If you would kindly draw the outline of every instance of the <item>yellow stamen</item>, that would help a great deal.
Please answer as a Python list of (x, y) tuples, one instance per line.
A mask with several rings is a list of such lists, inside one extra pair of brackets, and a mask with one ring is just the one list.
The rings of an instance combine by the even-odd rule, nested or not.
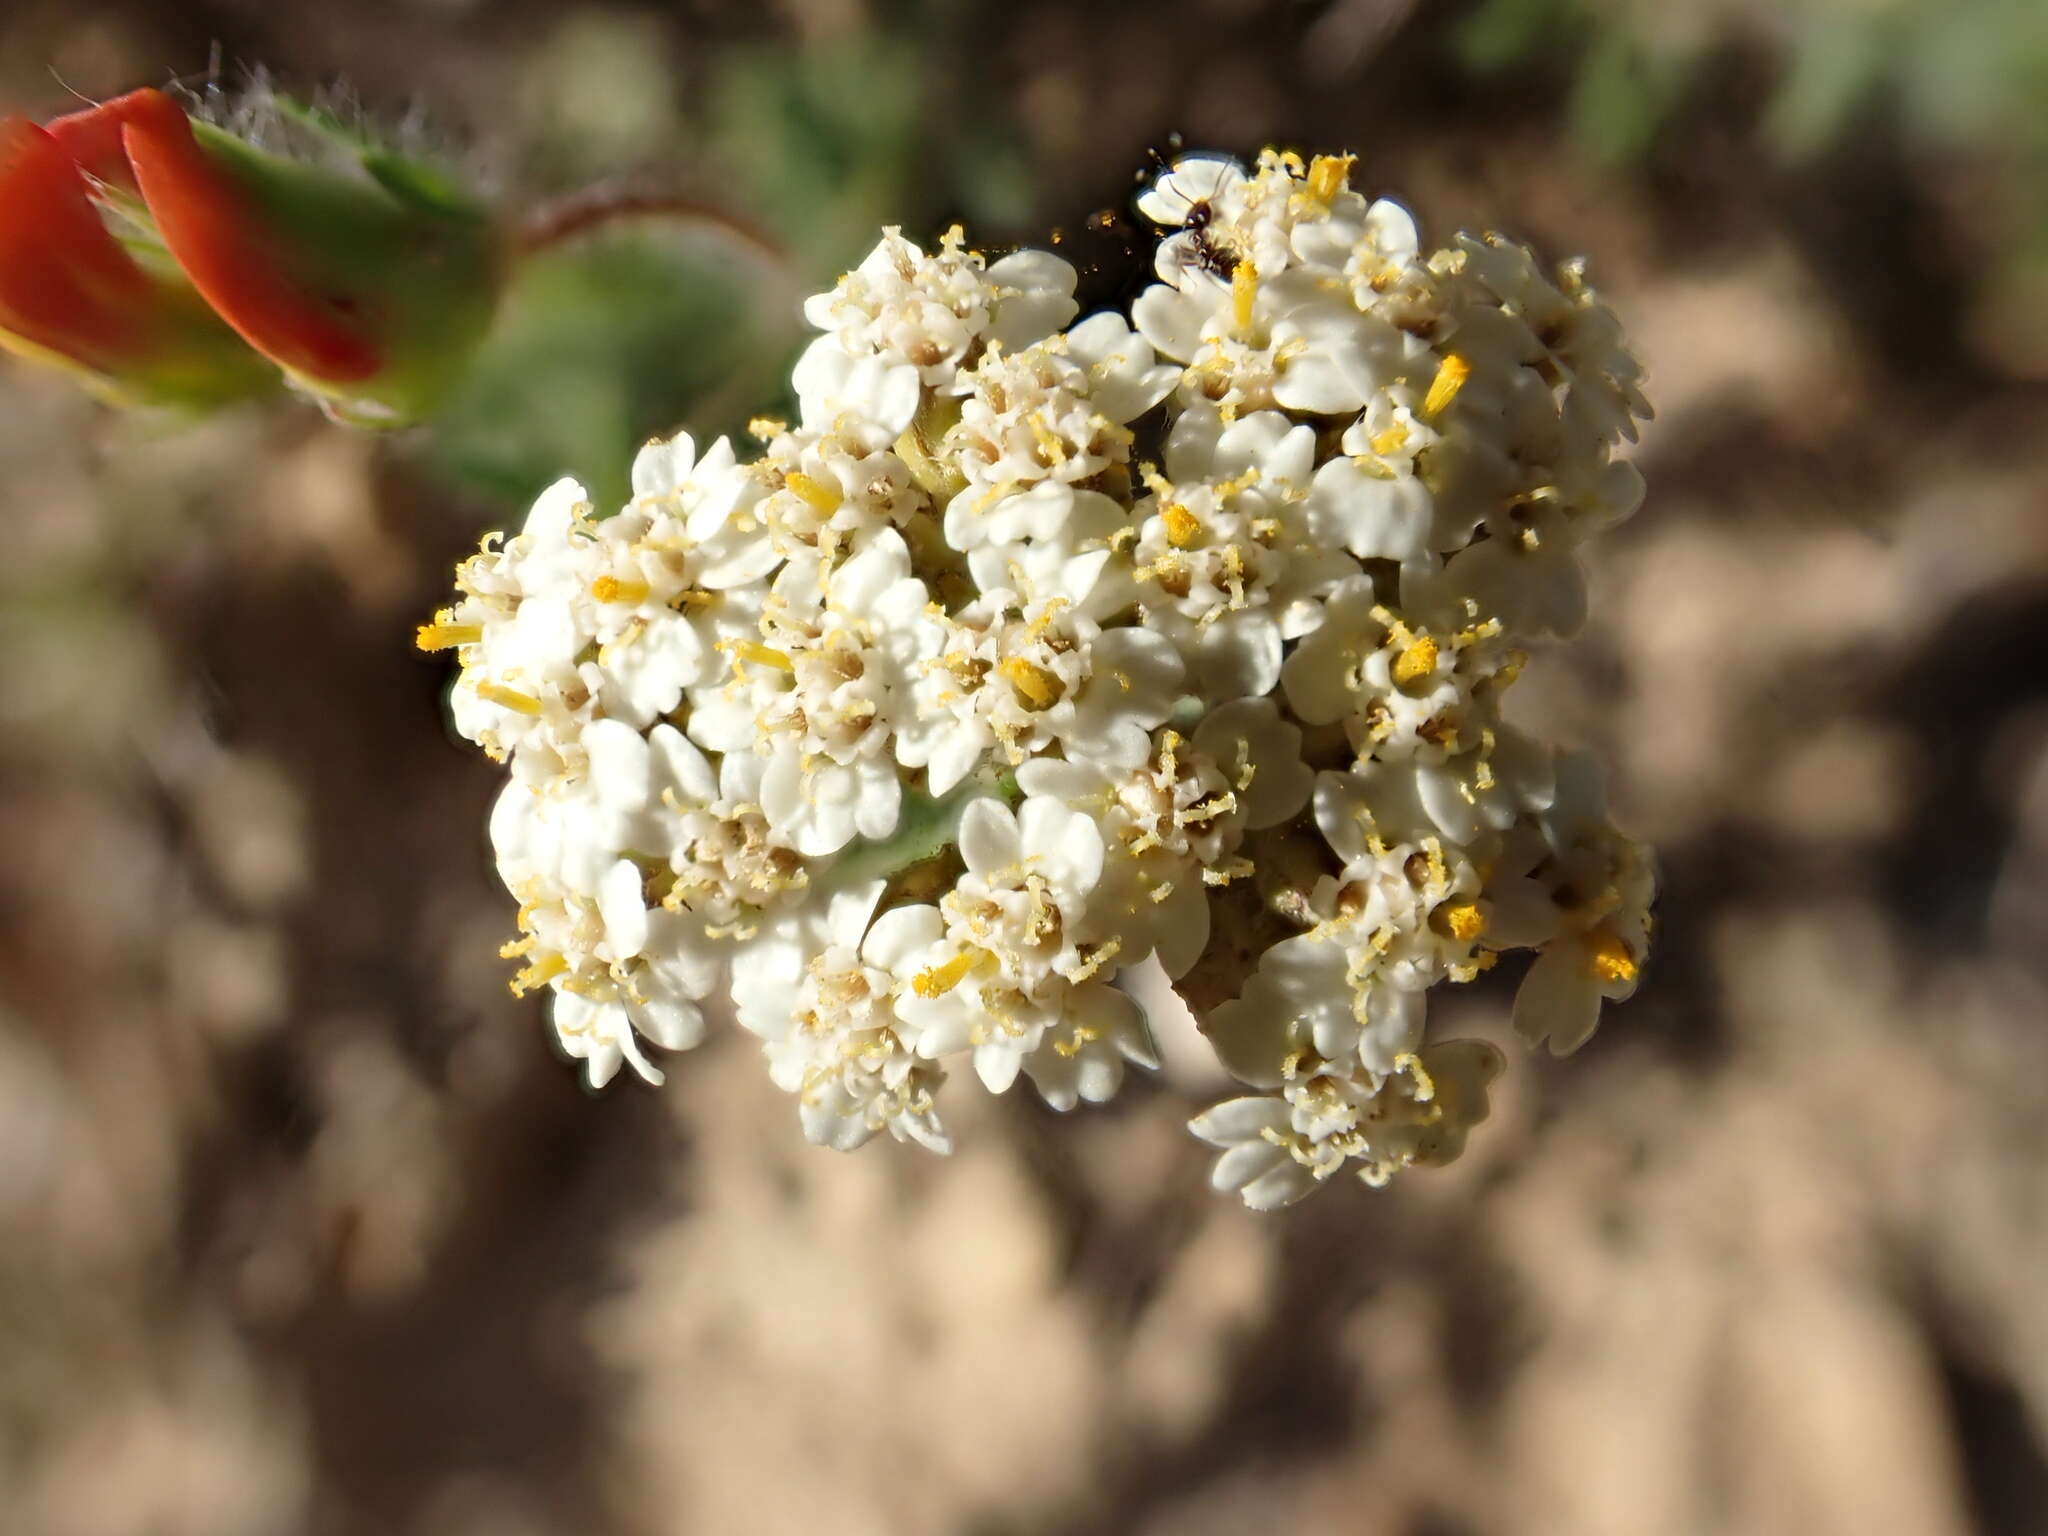
[(1012, 657), (1000, 663), (997, 669), (1012, 685), (1032, 709), (1047, 709), (1058, 701), (1063, 691), (1061, 680), (1048, 669), (1020, 657)]
[(1061, 465), (1067, 460), (1067, 453), (1064, 442), (1035, 415), (1027, 419), (1027, 424), (1033, 435), (1044, 461), (1050, 465)]
[(842, 504), (842, 496), (816, 479), (799, 471), (790, 471), (785, 478), (786, 487), (822, 515), (830, 515)]
[(958, 985), (986, 956), (986, 951), (963, 949), (957, 956), (940, 966), (928, 968), (918, 973), (913, 979), (912, 988), (919, 997), (931, 999), (944, 995)]
[(1236, 795), (1227, 791), (1175, 812), (1174, 822), (1177, 827), (1197, 826), (1237, 811)]
[(1099, 972), (1121, 949), (1121, 940), (1110, 938), (1092, 950), (1069, 979), (1076, 983), (1087, 981)]
[(552, 952), (540, 956), (519, 971), (511, 980), (508, 987), (514, 996), (523, 996), (571, 969), (568, 962), (561, 954)]
[(786, 423), (780, 419), (764, 416), (756, 416), (747, 423), (748, 434), (764, 442), (779, 436), (788, 430)]
[(1076, 1023), (1069, 1038), (1055, 1038), (1052, 1043), (1057, 1054), (1064, 1058), (1072, 1058), (1088, 1045), (1101, 1038), (1101, 1030), (1092, 1026)]
[(1398, 422), (1371, 438), (1369, 446), (1374, 454), (1384, 456), (1397, 451), (1405, 445), (1409, 436), (1409, 430), (1405, 424)]
[(649, 585), (644, 581), (633, 578), (622, 578), (607, 575), (596, 578), (591, 584), (590, 593), (594, 599), (602, 603), (636, 604), (645, 601), (650, 593)]
[(480, 642), (482, 635), (482, 625), (462, 624), (438, 621), (417, 627), (415, 645), (422, 652), (433, 652)]
[(1606, 982), (1633, 982), (1639, 974), (1639, 967), (1627, 945), (1612, 935), (1601, 933), (1590, 939), (1590, 960), (1594, 974)]
[(1444, 357), (1435, 375), (1424, 402), (1421, 414), (1425, 420), (1435, 421), (1450, 406), (1469, 378), (1471, 371), (1470, 363), (1456, 353)]
[(1046, 599), (1038, 616), (1030, 621), (1028, 628), (1029, 633), (1034, 640), (1042, 639), (1049, 629), (1056, 623), (1059, 613), (1071, 603), (1064, 596)]
[(1240, 260), (1232, 273), (1233, 316), (1237, 330), (1241, 333), (1249, 331), (1252, 322), (1257, 291), (1258, 275), (1255, 265), (1248, 260)]
[(735, 640), (727, 642), (728, 648), (735, 658), (745, 660), (786, 672), (793, 673), (795, 669), (793, 659), (784, 651), (750, 640)]
[(1164, 524), (1168, 543), (1174, 548), (1185, 549), (1195, 543), (1203, 531), (1203, 524), (1187, 507), (1177, 502), (1169, 502), (1161, 508), (1161, 517)]
[(1349, 155), (1339, 156), (1320, 155), (1313, 158), (1307, 171), (1307, 192), (1318, 202), (1327, 205), (1344, 189), (1348, 181), (1348, 174), (1355, 158)]
[(538, 716), (542, 711), (541, 701), (535, 696), (489, 681), (478, 683), (477, 695), (486, 701), (527, 716)]
[(1395, 1061), (1396, 1072), (1406, 1072), (1414, 1081), (1413, 1098), (1416, 1103), (1428, 1103), (1436, 1098), (1437, 1089), (1432, 1077), (1417, 1054), (1410, 1052), (1397, 1054)]
[(1439, 658), (1439, 649), (1435, 640), (1425, 635), (1416, 638), (1404, 648), (1393, 664), (1391, 672), (1394, 683), (1404, 686), (1434, 674)]
[(1440, 910), (1451, 935), (1460, 941), (1469, 942), (1481, 936), (1485, 932), (1486, 925), (1485, 916), (1476, 904), (1469, 902), (1461, 902), (1444, 906)]

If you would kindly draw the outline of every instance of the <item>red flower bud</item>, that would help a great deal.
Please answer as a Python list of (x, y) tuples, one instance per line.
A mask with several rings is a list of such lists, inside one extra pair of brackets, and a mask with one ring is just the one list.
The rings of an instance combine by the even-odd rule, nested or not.
[(0, 345), (82, 371), (111, 394), (205, 404), (265, 386), (265, 372), (235, 344), (234, 338), (177, 274), (150, 270), (108, 227), (80, 164), (55, 133), (19, 118), (0, 119), (0, 313)]
[(38, 127), (13, 119), (0, 138), (0, 328), (29, 347), (84, 368), (118, 392), (201, 401), (247, 392), (245, 372), (221, 389), (200, 390), (161, 380), (167, 362), (208, 379), (226, 327), (339, 416), (380, 425), (412, 420), (429, 409), (466, 361), (490, 320), (498, 285), (500, 238), (487, 214), (430, 171), (371, 146), (327, 118), (279, 99), (276, 109), (322, 149), (317, 163), (284, 158), (192, 119), (165, 93), (148, 88)]

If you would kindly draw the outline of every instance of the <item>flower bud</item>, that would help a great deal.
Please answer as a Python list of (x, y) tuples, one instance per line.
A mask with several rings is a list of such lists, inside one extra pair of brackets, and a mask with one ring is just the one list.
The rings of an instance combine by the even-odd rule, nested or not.
[(118, 238), (94, 201), (93, 189), (64, 145), (45, 128), (18, 118), (0, 120), (0, 284), (0, 347), (77, 372), (105, 398), (200, 409), (260, 391), (274, 382), (274, 372), (238, 339), (162, 252), (128, 231)]
[(499, 286), (502, 241), (490, 213), (430, 168), (379, 148), (326, 116), (277, 97), (271, 106), (312, 155), (289, 158), (190, 117), (164, 92), (146, 88), (39, 128), (15, 119), (0, 129), (0, 212), (10, 233), (0, 240), (0, 327), (37, 352), (83, 369), (118, 396), (207, 405), (260, 387), (244, 343), (338, 418), (366, 425), (400, 425), (426, 415), (462, 369), (490, 322)]

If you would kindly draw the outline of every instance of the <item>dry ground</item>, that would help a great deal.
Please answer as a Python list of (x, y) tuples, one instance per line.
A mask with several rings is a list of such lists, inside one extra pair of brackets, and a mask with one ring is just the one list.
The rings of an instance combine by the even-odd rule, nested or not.
[[(1350, 142), (1439, 229), (1484, 217), (1587, 251), (1650, 364), (1660, 415), (1643, 448), (1651, 502), (1597, 554), (1591, 631), (1532, 669), (1521, 707), (1533, 725), (1608, 753), (1624, 821), (1663, 852), (1662, 948), (1643, 990), (1568, 1064), (1517, 1057), (1495, 1117), (1461, 1165), (1259, 1219), (1210, 1196), (1181, 1121), (1213, 1084), (1179, 1076), (1067, 1121), (1019, 1100), (969, 1116), (950, 1164), (885, 1145), (848, 1158), (810, 1148), (740, 1038), (680, 1061), (667, 1090), (582, 1095), (493, 956), (511, 916), (481, 851), (492, 771), (443, 732), (439, 670), (407, 647), (478, 515), (434, 491), (396, 451), (283, 409), (175, 432), (106, 415), (40, 375), (0, 370), (0, 1521), (23, 1536), (522, 1536), (526, 1533), (1223, 1533), (2014, 1536), (2048, 1530), (2048, 684), (2048, 395), (1997, 374), (1962, 330), (1912, 197), (1876, 149), (1803, 181), (1752, 173), (1731, 144), (1694, 143), (1647, 185), (1579, 168), (1536, 115), (1425, 79), (1386, 101), (1311, 68), (1246, 7), (1193, 8), (1176, 29), (1057, 4), (991, 37), (994, 76), (1031, 125), (1049, 221), (1086, 212), (1165, 124), (1200, 142)], [(40, 59), (96, 92), (155, 77), (216, 35), (306, 72), (340, 67), (387, 93), (422, 88), (487, 121), (542, 18), (450, 1), (304, 10), (111, 8), (84, 24), (31, 2), (0, 21), (11, 99), (56, 108)], [(1454, 1003), (1471, 1030), (1504, 1040), (1504, 989)]]

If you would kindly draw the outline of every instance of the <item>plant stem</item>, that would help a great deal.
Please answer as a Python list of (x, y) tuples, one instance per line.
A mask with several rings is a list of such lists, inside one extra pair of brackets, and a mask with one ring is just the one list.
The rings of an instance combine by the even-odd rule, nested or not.
[(758, 226), (716, 205), (682, 194), (629, 188), (593, 187), (544, 203), (526, 216), (515, 229), (515, 249), (521, 258), (529, 257), (625, 221), (649, 220), (714, 229), (786, 269), (791, 261), (788, 251), (772, 236)]

